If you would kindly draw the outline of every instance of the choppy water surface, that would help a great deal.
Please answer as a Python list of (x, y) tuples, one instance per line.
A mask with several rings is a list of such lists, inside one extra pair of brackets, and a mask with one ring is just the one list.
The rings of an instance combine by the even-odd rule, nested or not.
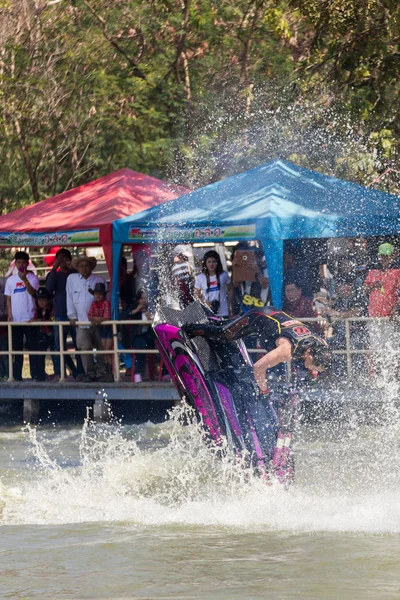
[(399, 418), (395, 409), (386, 415), (388, 423), (362, 424), (361, 418), (338, 417), (321, 425), (304, 425), (297, 446), (297, 484), (287, 491), (278, 486), (269, 487), (239, 466), (218, 457), (205, 445), (198, 427), (180, 423), (181, 409), (175, 409), (175, 417), (166, 423), (123, 426), (115, 424), (105, 426), (85, 425), (82, 429), (61, 427), (0, 431), (0, 597), (5, 598), (266, 598), (278, 599), (307, 598), (400, 598), (400, 478)]

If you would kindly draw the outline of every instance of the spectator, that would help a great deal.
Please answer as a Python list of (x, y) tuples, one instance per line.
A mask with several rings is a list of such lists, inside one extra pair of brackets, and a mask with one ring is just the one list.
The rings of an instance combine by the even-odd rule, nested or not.
[[(111, 304), (106, 298), (106, 288), (104, 283), (96, 283), (93, 290), (89, 288), (89, 292), (94, 295), (94, 300), (91, 305), (88, 312), (88, 317), (93, 326), (89, 329), (92, 340), (92, 347), (98, 350), (111, 350), (113, 346), (113, 341), (112, 326), (103, 325), (103, 322), (111, 319)], [(104, 360), (105, 366), (105, 374), (102, 381), (109, 382), (113, 382), (112, 369), (112, 355), (98, 355), (96, 367)], [(102, 375), (101, 368), (97, 376), (97, 381)]]
[[(29, 262), (29, 256), (26, 252), (18, 251), (15, 255), (15, 265), (17, 273), (9, 277), (6, 283), (5, 291), (8, 321), (25, 323), (30, 321), (34, 317), (35, 311), (35, 298), (36, 291), (39, 287), (39, 279), (35, 274), (27, 270)], [(26, 346), (29, 351), (33, 351), (37, 349), (37, 341), (35, 328), (31, 326), (16, 326), (12, 328), (12, 338), (13, 350), (18, 351), (23, 351), (24, 345), (24, 335), (26, 340)], [(15, 355), (13, 361), (13, 376), (16, 381), (22, 381), (23, 354)], [(37, 357), (29, 354), (30, 372), (32, 379), (36, 380), (38, 375), (37, 370)]]
[(400, 268), (400, 255), (399, 250), (398, 248), (394, 246), (393, 249), (393, 257), (392, 268)]
[(373, 267), (373, 265), (369, 254), (368, 243), (367, 239), (362, 237), (354, 238), (353, 244), (353, 248), (351, 254), (355, 276), (355, 283), (356, 289), (361, 288), (368, 271)]
[[(324, 314), (330, 317), (336, 317), (341, 319), (345, 319), (362, 316), (366, 315), (366, 307), (361, 306), (358, 298), (353, 276), (349, 274), (343, 276), (336, 281), (336, 295), (331, 308), (326, 306)], [(365, 349), (366, 344), (365, 323), (359, 322), (350, 322), (350, 349)], [(333, 324), (333, 336), (330, 344), (332, 348), (343, 350), (346, 349), (346, 326), (344, 321), (335, 321)], [(333, 370), (336, 375), (347, 376), (347, 357), (342, 355), (335, 355), (333, 361)], [(354, 355), (352, 359), (352, 364), (357, 368), (352, 370), (361, 373), (366, 373), (365, 357), (361, 355)]]
[[(330, 259), (329, 264), (323, 265), (321, 271), (321, 286), (318, 292), (314, 293), (314, 307), (316, 308), (318, 302), (324, 298), (331, 307), (335, 301), (338, 282), (342, 281), (344, 278), (349, 279), (351, 278), (354, 284), (356, 277), (353, 261), (347, 256), (341, 255)], [(362, 277), (362, 282), (365, 280)]]
[(295, 250), (294, 248), (287, 248), (284, 253), (283, 261), (284, 283), (293, 281), (296, 277), (298, 273), (298, 262)]
[(352, 267), (351, 277), (354, 281), (354, 286), (355, 306), (360, 308), (360, 314), (366, 316), (368, 313), (367, 309), (368, 303), (367, 291), (364, 285), (364, 281), (369, 270), (375, 267), (369, 254), (368, 241), (363, 237), (353, 239), (353, 248), (351, 253)]
[(314, 317), (316, 316), (313, 309), (313, 303), (309, 298), (303, 295), (302, 287), (300, 283), (294, 281), (286, 283), (284, 292), (285, 296), (283, 306), (283, 310), (292, 316), (300, 318)]
[(249, 246), (247, 242), (240, 242), (234, 249), (232, 255), (232, 275), (235, 298), (235, 312), (244, 313), (256, 306), (264, 306), (269, 304), (271, 300), (268, 275), (268, 271), (265, 265), (265, 258), (261, 249), (255, 247)]
[[(57, 322), (64, 322), (69, 321), (67, 314), (67, 308), (66, 285), (68, 277), (77, 272), (71, 265), (72, 261), (72, 257), (70, 251), (65, 248), (61, 248), (56, 252), (55, 259), (51, 270), (47, 276), (46, 281), (46, 289), (53, 294), (54, 320)], [(72, 376), (76, 379), (77, 375), (84, 375), (84, 371), (81, 356), (76, 355), (76, 366), (72, 358), (68, 354), (64, 356), (65, 365), (69, 368)], [(68, 331), (70, 330), (72, 340), (74, 347), (78, 350), (76, 339), (76, 329), (72, 327), (63, 326), (63, 333), (64, 349), (66, 349)], [(55, 376), (59, 378), (61, 374), (59, 355), (54, 355), (54, 368)], [(54, 344), (56, 352), (60, 350), (59, 328), (57, 325), (54, 329)]]
[[(400, 269), (393, 268), (394, 248), (390, 243), (382, 243), (378, 249), (378, 257), (382, 268), (369, 270), (364, 285), (369, 295), (368, 313), (370, 317), (380, 317), (379, 321), (368, 321), (368, 329), (374, 365), (375, 374), (382, 372), (383, 365), (387, 363), (390, 354), (396, 364), (399, 360), (392, 352), (399, 349), (399, 339), (398, 332), (391, 318), (396, 312), (396, 308), (398, 304), (398, 294), (400, 287)], [(393, 374), (396, 369), (392, 369)]]
[[(142, 350), (154, 348), (154, 335), (152, 329), (147, 325), (135, 325), (133, 324), (125, 329), (125, 334), (123, 342), (125, 348), (133, 348)], [(121, 318), (125, 319), (140, 320), (151, 320), (151, 315), (148, 309), (148, 304), (146, 294), (143, 290), (139, 290), (133, 303), (129, 309)], [(135, 354), (134, 377), (134, 382), (141, 382), (146, 358), (145, 353)], [(129, 330), (129, 338), (125, 335)]]
[(45, 273), (46, 277), (47, 276), (53, 266), (56, 259), (57, 252), (61, 249), (59, 246), (53, 246), (53, 247), (45, 249), (46, 254), (43, 257), (44, 262), (46, 266)]
[[(160, 257), (164, 251), (162, 244), (152, 248), (152, 250), (147, 246), (143, 246), (137, 250), (134, 256), (134, 269), (136, 273), (136, 291), (142, 290), (146, 290), (146, 294), (150, 311), (155, 312), (160, 300), (160, 291), (163, 290), (164, 284), (163, 278), (160, 269)], [(163, 302), (166, 299), (162, 297)]]
[[(18, 267), (17, 269), (15, 258), (11, 261), (11, 262), (7, 271), (5, 274), (6, 279), (7, 278), (11, 275), (19, 274), (18, 273)], [(27, 270), (29, 272), (31, 272), (37, 275), (37, 271), (36, 267), (33, 262), (30, 259), (28, 263)]]
[(285, 243), (284, 262), (284, 284), (296, 281), (301, 285), (304, 297), (312, 299), (315, 292), (320, 289), (321, 281), (321, 266), (327, 262), (327, 241), (322, 239), (318, 240), (289, 240)]
[(183, 309), (191, 303), (194, 299), (194, 278), (192, 269), (189, 263), (189, 257), (181, 251), (173, 257), (173, 264), (171, 274), (173, 283), (178, 295), (178, 302), (181, 309)]
[[(50, 321), (54, 320), (54, 315), (53, 306), (51, 300), (52, 297), (49, 291), (44, 287), (39, 287), (36, 296), (37, 308), (36, 306), (35, 314), (31, 321)], [(55, 350), (54, 336), (54, 328), (48, 325), (44, 325), (39, 328), (37, 342), (37, 350), (44, 352), (48, 350), (53, 351)], [(45, 362), (46, 358), (45, 354), (37, 356), (37, 381), (46, 381)], [(52, 355), (53, 366), (55, 371), (56, 366), (55, 364), (54, 355)], [(55, 380), (59, 380), (59, 376), (55, 375)]]
[(136, 281), (137, 289), (147, 289), (150, 279), (150, 258), (148, 250), (145, 248), (141, 248), (136, 251), (134, 258), (134, 272), (136, 272)]
[(197, 276), (195, 280), (195, 296), (206, 303), (213, 312), (219, 316), (225, 317), (229, 315), (229, 308), (233, 303), (233, 287), (227, 272), (223, 271), (221, 260), (218, 252), (211, 250), (205, 253), (202, 263), (202, 273)]
[(120, 298), (121, 306), (123, 310), (132, 304), (136, 294), (136, 282), (137, 270), (134, 265), (134, 270), (130, 273), (128, 273), (127, 266), (127, 261), (126, 257), (122, 256), (120, 263)]
[[(0, 279), (0, 321), (7, 322), (7, 313), (5, 297), (4, 293), (6, 280), (3, 276)], [(8, 379), (9, 372), (8, 361), (8, 357), (5, 355), (0, 355), (0, 381)], [(0, 351), (8, 351), (8, 332), (7, 327), (0, 325)]]
[[(94, 288), (97, 282), (105, 284), (104, 279), (92, 273), (97, 263), (96, 259), (93, 257), (80, 256), (72, 261), (72, 267), (78, 270), (78, 273), (73, 273), (68, 276), (66, 285), (67, 307), (67, 313), (71, 326), (75, 327), (78, 321), (85, 322), (89, 321), (88, 312), (93, 301), (93, 297), (89, 290)], [(93, 350), (92, 337), (89, 325), (79, 325), (77, 328), (77, 345), (82, 351)], [(85, 372), (85, 376), (81, 375), (77, 375), (76, 379), (80, 381), (96, 381), (96, 375), (93, 354), (82, 354), (82, 361)], [(101, 374), (105, 374), (104, 358), (100, 354), (98, 360), (100, 368)]]

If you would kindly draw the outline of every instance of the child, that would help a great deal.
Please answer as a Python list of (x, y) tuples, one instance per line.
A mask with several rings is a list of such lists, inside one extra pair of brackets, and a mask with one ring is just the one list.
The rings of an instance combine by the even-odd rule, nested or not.
[(202, 273), (197, 276), (195, 282), (195, 296), (200, 300), (205, 302), (213, 312), (219, 316), (227, 317), (229, 314), (229, 306), (232, 306), (233, 300), (233, 287), (227, 272), (223, 271), (221, 260), (219, 255), (216, 251), (212, 250), (205, 253), (202, 263)]
[[(106, 290), (105, 283), (97, 282), (93, 290), (89, 289), (89, 292), (94, 295), (94, 300), (89, 309), (88, 314), (88, 318), (94, 327), (92, 327), (93, 331), (93, 338), (96, 349), (111, 350), (113, 347), (113, 342), (112, 327), (102, 325), (103, 322), (111, 319), (111, 304), (106, 298)], [(105, 362), (105, 374), (100, 380), (107, 382), (113, 382), (112, 367), (112, 355), (98, 355), (97, 360), (99, 370)]]
[[(30, 321), (53, 321), (54, 319), (52, 300), (52, 294), (44, 287), (39, 287), (36, 293), (36, 308), (34, 316)], [(44, 325), (39, 328), (37, 342), (37, 350), (44, 352), (48, 350), (53, 351), (55, 350), (54, 338), (54, 331), (52, 326), (48, 325)], [(44, 353), (43, 355), (36, 355), (37, 377), (35, 378), (39, 381), (46, 381), (45, 361), (46, 357)], [(55, 356), (52, 354), (53, 368), (55, 367)], [(60, 378), (53, 375), (52, 380), (57, 380)]]

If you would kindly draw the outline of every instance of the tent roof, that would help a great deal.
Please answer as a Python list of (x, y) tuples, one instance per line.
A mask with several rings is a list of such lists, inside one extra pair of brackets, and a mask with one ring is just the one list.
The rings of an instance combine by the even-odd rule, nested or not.
[(42, 201), (9, 213), (0, 217), (0, 231), (7, 232), (30, 233), (56, 231), (69, 231), (99, 228), (125, 216), (141, 210), (149, 208), (163, 201), (172, 199), (188, 190), (181, 187), (171, 186), (160, 180), (125, 168), (96, 180)]
[(390, 233), (386, 231), (375, 232), (376, 227), (384, 229), (388, 219), (396, 231), (400, 223), (400, 197), (364, 187), (354, 183), (317, 173), (285, 161), (277, 160), (209, 185), (184, 195), (174, 200), (117, 221), (113, 227), (118, 239), (124, 240), (124, 231), (128, 225), (173, 225), (177, 227), (200, 224), (224, 225), (264, 221), (264, 225), (272, 227), (274, 236), (289, 237), (320, 237), (357, 234), (355, 227), (360, 225), (363, 234)]

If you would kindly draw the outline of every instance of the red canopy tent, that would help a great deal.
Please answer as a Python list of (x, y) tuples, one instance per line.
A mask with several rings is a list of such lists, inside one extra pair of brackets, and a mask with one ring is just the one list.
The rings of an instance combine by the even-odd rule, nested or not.
[(112, 274), (112, 223), (116, 220), (152, 207), (167, 200), (173, 199), (187, 192), (184, 188), (170, 185), (163, 181), (125, 168), (91, 182), (0, 217), (0, 247), (31, 246), (91, 246), (102, 245), (109, 273)]

